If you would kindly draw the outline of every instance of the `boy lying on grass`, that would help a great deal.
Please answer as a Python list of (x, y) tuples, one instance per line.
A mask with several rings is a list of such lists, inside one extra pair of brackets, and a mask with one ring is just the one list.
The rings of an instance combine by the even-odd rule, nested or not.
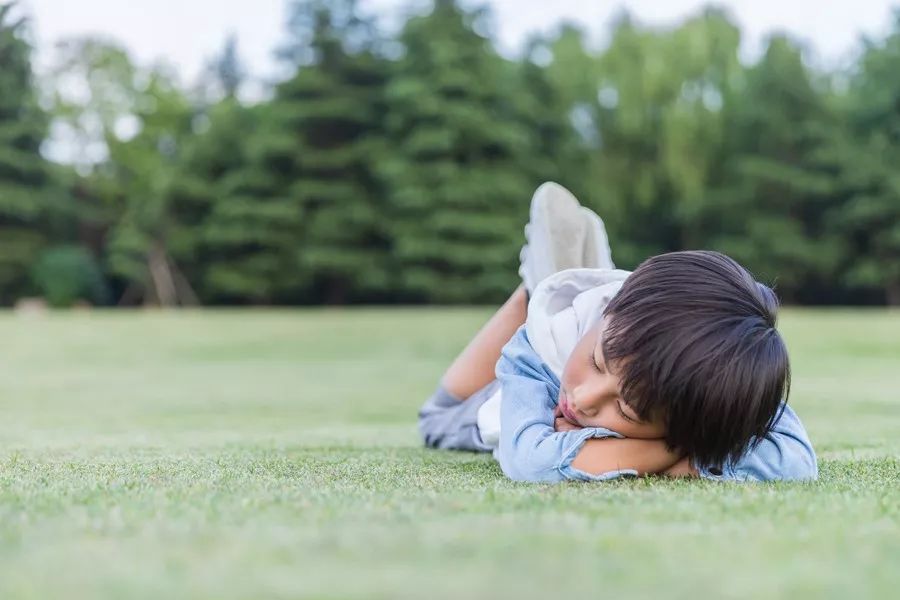
[(519, 271), (523, 282), (448, 368), (436, 391), (419, 412), (419, 428), (427, 447), (493, 452), (505, 474), (515, 480), (553, 482), (568, 479), (599, 481), (626, 475), (658, 474), (736, 480), (797, 480), (817, 478), (816, 457), (803, 426), (786, 401), (791, 383), (787, 347), (775, 327), (778, 303), (774, 293), (730, 258), (712, 251), (673, 252), (648, 259), (632, 273), (614, 269), (602, 220), (559, 185), (546, 183), (533, 196)]

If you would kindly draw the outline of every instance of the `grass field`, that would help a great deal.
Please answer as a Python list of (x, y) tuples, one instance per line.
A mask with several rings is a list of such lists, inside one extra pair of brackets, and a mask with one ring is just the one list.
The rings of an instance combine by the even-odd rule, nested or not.
[(645, 479), (601, 484), (528, 485), (508, 482), (489, 456), (430, 452), (419, 447), (413, 415), (451, 358), (490, 313), (483, 309), (410, 309), (397, 310), (168, 313), (68, 313), (32, 318), (0, 313), (0, 598), (312, 597), (317, 598), (538, 598), (577, 597), (714, 598), (772, 597), (897, 598), (900, 582), (900, 313), (879, 311), (785, 311), (781, 322), (794, 360), (793, 402), (819, 451), (821, 478), (816, 484), (739, 485)]

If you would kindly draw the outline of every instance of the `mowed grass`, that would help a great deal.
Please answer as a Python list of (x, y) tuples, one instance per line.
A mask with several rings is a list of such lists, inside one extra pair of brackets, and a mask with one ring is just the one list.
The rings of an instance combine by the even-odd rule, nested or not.
[(781, 319), (794, 364), (793, 404), (806, 423), (820, 456), (821, 480), (812, 484), (740, 485), (646, 479), (597, 484), (530, 485), (508, 482), (489, 456), (428, 451), (419, 447), (414, 413), (454, 355), (491, 312), (487, 309), (405, 309), (401, 310), (58, 313), (35, 318), (0, 313), (0, 598), (288, 598), (555, 598), (559, 597), (730, 598), (896, 598), (900, 583), (900, 312), (786, 310)]

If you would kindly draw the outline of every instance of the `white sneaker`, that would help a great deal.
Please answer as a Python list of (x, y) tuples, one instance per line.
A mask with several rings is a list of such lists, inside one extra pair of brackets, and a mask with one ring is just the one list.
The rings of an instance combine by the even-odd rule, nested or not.
[(581, 206), (583, 217), (587, 223), (587, 233), (584, 248), (583, 266), (591, 268), (615, 269), (611, 254), (611, 250), (603, 221), (595, 212), (588, 208)]
[(519, 273), (530, 296), (536, 286), (545, 278), (559, 271), (584, 266), (585, 242), (590, 226), (582, 211), (582, 207), (571, 193), (559, 184), (548, 182), (543, 184), (535, 191), (531, 202), (529, 223), (525, 227), (526, 242), (520, 253), (520, 264)]

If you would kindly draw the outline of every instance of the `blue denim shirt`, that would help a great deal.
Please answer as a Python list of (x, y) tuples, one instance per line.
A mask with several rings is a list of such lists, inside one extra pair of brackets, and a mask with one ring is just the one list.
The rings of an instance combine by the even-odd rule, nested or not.
[[(625, 475), (638, 475), (635, 470), (619, 470), (596, 475), (574, 468), (571, 463), (587, 439), (593, 438), (624, 437), (613, 431), (600, 427), (563, 432), (554, 431), (554, 414), (560, 387), (559, 379), (541, 360), (530, 344), (525, 330), (522, 326), (505, 346), (496, 367), (496, 375), (502, 386), (500, 441), (495, 454), (505, 474), (515, 480), (537, 482), (557, 482), (567, 479), (590, 481), (601, 481)], [(762, 441), (735, 463), (727, 465), (720, 471), (713, 471), (701, 465), (695, 465), (702, 478), (747, 481), (792, 480), (809, 480), (818, 478), (816, 457), (805, 430), (793, 410), (783, 403), (783, 411), (771, 430)]]

